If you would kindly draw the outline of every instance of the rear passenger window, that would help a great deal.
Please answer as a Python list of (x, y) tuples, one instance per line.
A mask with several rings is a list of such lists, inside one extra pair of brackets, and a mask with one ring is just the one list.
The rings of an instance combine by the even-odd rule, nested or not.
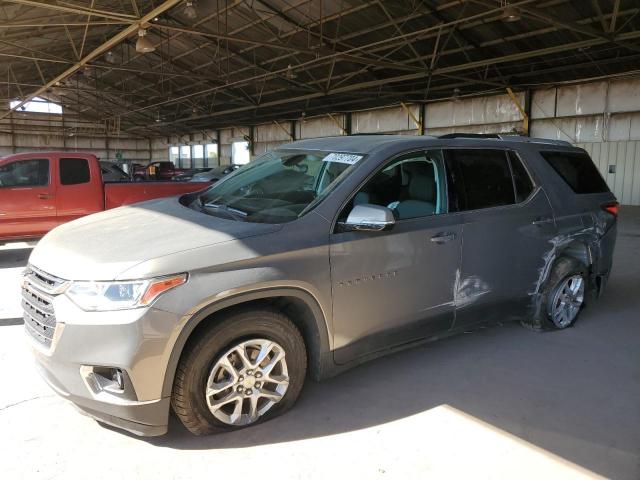
[(466, 149), (444, 150), (444, 154), (448, 173), (450, 211), (460, 211), (481, 209), (514, 204), (515, 200), (514, 185), (508, 160), (504, 150)]
[(580, 194), (609, 192), (609, 189), (604, 180), (590, 158), (586, 153), (570, 152), (541, 152), (541, 154), (551, 166), (570, 187), (575, 193)]
[(534, 185), (529, 175), (517, 154), (510, 150), (508, 153), (512, 171), (516, 193), (516, 200), (518, 203), (527, 199), (531, 194), (534, 189)]
[(60, 177), (62, 185), (73, 185), (85, 183), (88, 183), (90, 179), (90, 173), (88, 161), (86, 159), (76, 158), (64, 158), (60, 160)]

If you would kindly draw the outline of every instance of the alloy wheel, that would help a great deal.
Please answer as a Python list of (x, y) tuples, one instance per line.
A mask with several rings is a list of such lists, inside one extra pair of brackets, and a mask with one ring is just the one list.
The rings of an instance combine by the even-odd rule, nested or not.
[(562, 328), (569, 326), (576, 317), (583, 303), (584, 299), (585, 282), (582, 275), (574, 275), (565, 279), (557, 290), (554, 296), (552, 305), (551, 314), (552, 320), (557, 327)]
[(253, 423), (265, 414), (284, 397), (289, 385), (289, 379), (284, 349), (276, 342), (265, 339), (251, 339), (237, 344), (223, 353), (210, 370), (206, 385), (205, 395), (208, 407), (214, 417), (226, 424), (234, 426), (243, 426)]

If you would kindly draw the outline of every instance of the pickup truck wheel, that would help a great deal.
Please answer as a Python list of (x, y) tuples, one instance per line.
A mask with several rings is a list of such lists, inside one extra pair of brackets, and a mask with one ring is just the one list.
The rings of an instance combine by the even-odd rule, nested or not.
[(564, 329), (573, 325), (585, 303), (587, 281), (586, 276), (586, 267), (576, 259), (568, 257), (561, 257), (556, 262), (552, 269), (541, 293), (541, 307), (538, 314), (534, 320), (534, 328), (540, 330)]
[(293, 406), (302, 388), (306, 374), (307, 358), (303, 339), (299, 331), (287, 317), (279, 312), (265, 309), (234, 313), (205, 331), (202, 335), (189, 345), (182, 356), (177, 369), (171, 401), (173, 410), (188, 430), (197, 435), (203, 435), (237, 429), (265, 421), (283, 413)]

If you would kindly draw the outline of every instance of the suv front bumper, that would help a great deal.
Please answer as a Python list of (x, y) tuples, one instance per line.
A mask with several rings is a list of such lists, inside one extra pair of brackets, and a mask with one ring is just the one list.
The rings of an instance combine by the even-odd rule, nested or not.
[[(33, 352), (39, 372), (53, 390), (70, 401), (84, 413), (104, 423), (144, 436), (162, 435), (167, 431), (170, 397), (163, 397), (162, 393), (168, 361), (177, 335), (180, 317), (175, 314), (152, 308), (104, 312), (84, 312), (62, 294), (53, 300), (57, 324), (51, 347), (47, 348), (35, 339), (30, 337)], [(86, 373), (95, 367), (106, 369), (119, 369), (125, 379), (122, 390), (101, 387)]]

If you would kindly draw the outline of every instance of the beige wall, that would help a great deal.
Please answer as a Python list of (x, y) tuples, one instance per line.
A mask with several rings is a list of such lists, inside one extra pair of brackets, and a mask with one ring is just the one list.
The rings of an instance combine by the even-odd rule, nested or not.
[(0, 156), (16, 153), (50, 150), (84, 151), (93, 153), (101, 159), (110, 160), (115, 160), (117, 152), (121, 152), (124, 159), (135, 160), (144, 162), (150, 160), (150, 139), (123, 134), (114, 134), (106, 132), (105, 125), (78, 120), (74, 115), (55, 115), (36, 113), (17, 112), (0, 121)]

